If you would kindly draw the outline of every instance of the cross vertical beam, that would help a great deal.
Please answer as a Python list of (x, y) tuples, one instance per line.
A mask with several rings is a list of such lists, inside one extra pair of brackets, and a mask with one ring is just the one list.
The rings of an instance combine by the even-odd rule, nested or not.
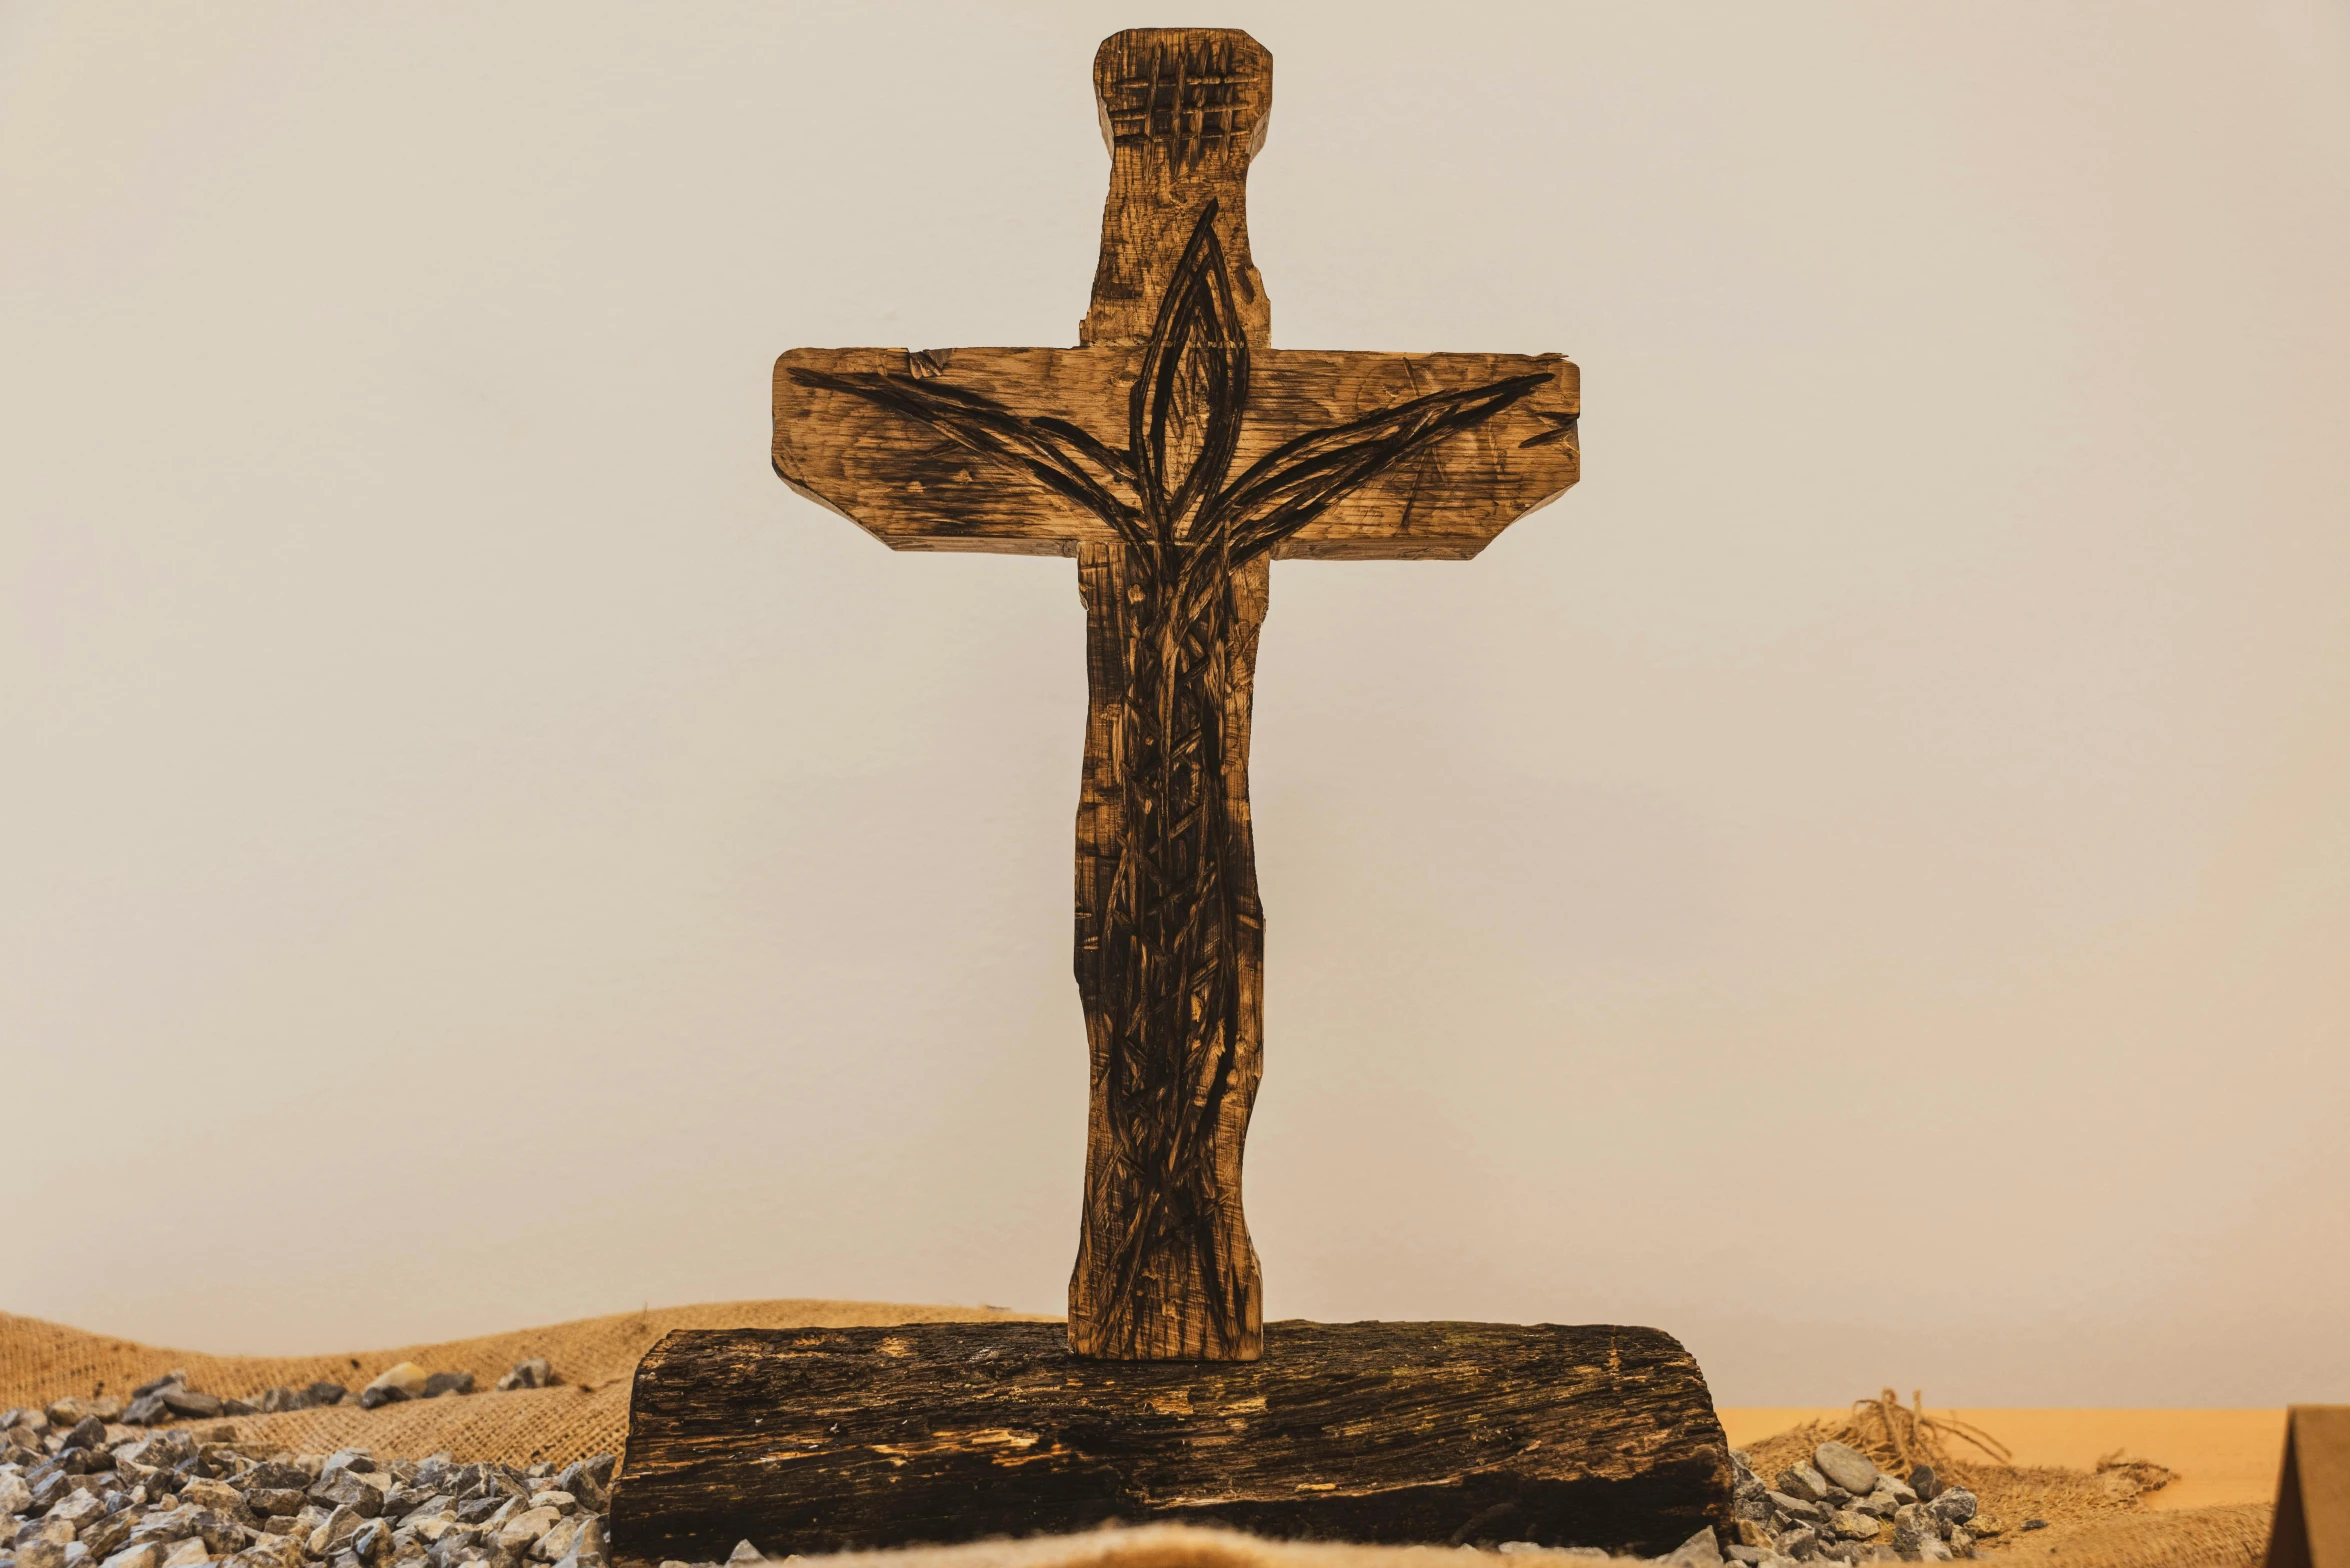
[[(1242, 1207), (1242, 1150), (1261, 1074), (1264, 920), (1255, 874), (1247, 775), (1255, 654), (1268, 599), (1270, 554), (1259, 554), (1186, 607), (1165, 591), (1146, 549), (1118, 539), (1079, 546), (1079, 582), (1087, 617), (1089, 708), (1077, 825), (1077, 979), (1086, 1022), (1090, 1089), (1084, 1208), (1067, 1306), (1072, 1351), (1117, 1359), (1256, 1359), (1263, 1345), (1262, 1273)], [(1083, 345), (1128, 346), (1148, 342), (1198, 214), (1212, 207), (1214, 232), (1230, 273), (1230, 317), (1206, 330), (1240, 329), (1250, 348), (1269, 348), (1270, 305), (1247, 252), (1245, 173), (1263, 138), (1271, 94), (1271, 57), (1246, 34), (1150, 29), (1116, 34), (1097, 51), (1093, 84), (1113, 162), (1092, 304), (1079, 332)]]

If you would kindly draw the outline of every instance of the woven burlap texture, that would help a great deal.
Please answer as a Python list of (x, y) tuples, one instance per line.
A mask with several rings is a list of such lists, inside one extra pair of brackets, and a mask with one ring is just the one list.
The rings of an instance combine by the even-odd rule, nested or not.
[(629, 1380), (639, 1359), (661, 1336), (675, 1329), (829, 1327), (1017, 1318), (994, 1309), (815, 1300), (781, 1300), (656, 1309), (472, 1338), (358, 1353), (287, 1357), (234, 1357), (161, 1349), (0, 1312), (0, 1407), (46, 1403), (67, 1394), (121, 1393), (171, 1370), (185, 1369), (190, 1386), (222, 1396), (248, 1398), (267, 1388), (330, 1380), (356, 1390), (387, 1367), (410, 1360), (431, 1371), (470, 1372), (484, 1391), (519, 1361), (544, 1357), (561, 1385), (540, 1390), (453, 1396), (362, 1411), (353, 1404), (232, 1420), (239, 1441), (278, 1445), (296, 1452), (317, 1453), (360, 1444), (390, 1457), (447, 1451), (459, 1459), (565, 1463), (597, 1453), (622, 1452)]
[[(624, 1448), (629, 1380), (644, 1351), (674, 1328), (787, 1328), (1023, 1319), (999, 1310), (819, 1300), (782, 1300), (654, 1309), (472, 1338), (367, 1352), (287, 1357), (234, 1357), (161, 1349), (0, 1312), (0, 1405), (43, 1404), (68, 1394), (120, 1393), (168, 1371), (184, 1368), (193, 1387), (234, 1398), (325, 1379), (356, 1389), (386, 1367), (411, 1360), (433, 1371), (471, 1372), (485, 1390), (517, 1361), (546, 1358), (561, 1385), (540, 1390), (481, 1393), (360, 1410), (355, 1404), (230, 1420), (239, 1441), (311, 1454), (362, 1444), (385, 1456), (419, 1457), (444, 1450), (463, 1460), (560, 1463)], [(1748, 1453), (1766, 1480), (1831, 1436), (1902, 1472), (1921, 1458), (1977, 1492), (1986, 1514), (2004, 1524), (1998, 1554), (2018, 1561), (2051, 1558), (2065, 1568), (2257, 1568), (2263, 1557), (2271, 1511), (2265, 1504), (2144, 1513), (2137, 1499), (2168, 1477), (2158, 1464), (2116, 1456), (2094, 1472), (2008, 1466), (1995, 1445), (1969, 1448), (1966, 1434), (1887, 1396), (1858, 1403), (1845, 1421), (1801, 1427), (1752, 1446)], [(1436, 1548), (1376, 1548), (1267, 1542), (1221, 1530), (1157, 1527), (842, 1558), (891, 1568), (1436, 1568)], [(2021, 1532), (2031, 1517), (2051, 1521), (2047, 1530)]]

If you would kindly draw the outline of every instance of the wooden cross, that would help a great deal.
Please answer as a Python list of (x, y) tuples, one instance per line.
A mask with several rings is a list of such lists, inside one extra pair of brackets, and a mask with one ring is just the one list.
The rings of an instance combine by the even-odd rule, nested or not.
[(1246, 774), (1254, 661), (1273, 557), (1464, 559), (1577, 480), (1578, 369), (1559, 355), (1341, 353), (1270, 348), (1268, 300), (1247, 248), (1246, 169), (1263, 142), (1271, 96), (1270, 54), (1239, 30), (1136, 29), (1104, 41), (1092, 73), (1111, 170), (1097, 273), (1077, 349), (797, 349), (775, 368), (773, 465), (785, 482), (896, 548), (1075, 556), (1087, 619), (1090, 702), (1077, 824), (1075, 965), (1089, 1040), (1091, 1096), (1083, 1220), (1067, 1315), (1071, 1351), (1111, 1359), (1255, 1360), (1263, 1343), (1260, 1269), (1241, 1208), (1242, 1145), (1261, 1070), (1263, 918), (1254, 871)]

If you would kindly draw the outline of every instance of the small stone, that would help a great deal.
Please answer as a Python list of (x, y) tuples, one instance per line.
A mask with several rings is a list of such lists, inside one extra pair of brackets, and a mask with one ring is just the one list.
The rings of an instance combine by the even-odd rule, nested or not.
[(125, 1409), (122, 1419), (127, 1425), (151, 1426), (168, 1418), (170, 1411), (160, 1396), (148, 1395), (136, 1398)]
[(553, 1508), (533, 1508), (516, 1512), (501, 1525), (496, 1538), (499, 1545), (506, 1548), (526, 1548), (534, 1544), (554, 1526), (561, 1517)]
[(1932, 1465), (1920, 1464), (1912, 1469), (1909, 1483), (1920, 1501), (1931, 1502), (1937, 1494), (1939, 1487), (1938, 1479)]
[(552, 1382), (550, 1363), (545, 1358), (533, 1358), (513, 1365), (507, 1374), (500, 1378), (495, 1386), (500, 1391), (546, 1388)]
[(31, 1505), (32, 1492), (18, 1474), (0, 1471), (0, 1515), (11, 1515), (24, 1513)]
[(1996, 1536), (2003, 1533), (2004, 1528), (1997, 1520), (1979, 1514), (1967, 1522), (1966, 1527), (1969, 1533), (1979, 1540), (1984, 1538)]
[(236, 1488), (222, 1481), (199, 1477), (188, 1480), (182, 1487), (179, 1495), (183, 1503), (224, 1514), (233, 1515), (244, 1507), (244, 1495)]
[[(766, 1557), (747, 1539), (740, 1540), (726, 1560), (727, 1564), (739, 1564), (763, 1562)], [(1534, 1543), (1505, 1542), (1504, 1550), (1511, 1546), (1532, 1547)]]
[(436, 1398), (447, 1394), (468, 1395), (475, 1391), (475, 1378), (471, 1372), (441, 1372), (432, 1374), (427, 1378), (419, 1396), (423, 1398)]
[(1769, 1548), (1773, 1543), (1771, 1534), (1766, 1525), (1759, 1521), (1745, 1518), (1734, 1518), (1729, 1527), (1729, 1537), (1738, 1544), (1752, 1547)]
[(348, 1391), (343, 1384), (322, 1380), (313, 1382), (303, 1392), (312, 1406), (329, 1407), (340, 1404), (347, 1396)]
[(210, 1560), (209, 1549), (201, 1537), (191, 1537), (175, 1543), (162, 1559), (159, 1568), (196, 1568)]
[(1925, 1505), (1906, 1505), (1898, 1510), (1895, 1516), (1893, 1540), (1896, 1549), (1906, 1554), (1913, 1553), (1918, 1541), (1928, 1537), (1940, 1539), (1941, 1528)]
[(389, 1552), (393, 1530), (379, 1518), (367, 1522), (353, 1532), (346, 1547), (364, 1563), (376, 1563)]
[(396, 1389), (401, 1397), (412, 1399), (422, 1394), (429, 1380), (429, 1372), (416, 1362), (400, 1362), (384, 1370), (362, 1390), (362, 1400), (368, 1392)]
[(103, 1568), (159, 1568), (163, 1551), (153, 1542), (142, 1542), (122, 1549), (103, 1560)]
[(554, 1482), (554, 1489), (569, 1493), (578, 1499), (580, 1506), (592, 1512), (603, 1512), (606, 1506), (604, 1491), (589, 1471), (588, 1461), (580, 1461), (567, 1467), (559, 1473)]
[(17, 1545), (16, 1560), (17, 1568), (66, 1568), (68, 1547), (63, 1543), (45, 1540), (37, 1540)]
[(1873, 1490), (1878, 1472), (1874, 1464), (1858, 1451), (1842, 1443), (1832, 1441), (1822, 1443), (1815, 1450), (1812, 1463), (1828, 1481), (1858, 1497), (1867, 1495)]
[(86, 1528), (78, 1530), (76, 1543), (87, 1549), (93, 1559), (102, 1559), (113, 1554), (127, 1542), (134, 1522), (132, 1509), (125, 1505), (117, 1511), (94, 1521)]
[(156, 1395), (173, 1414), (192, 1419), (210, 1419), (220, 1416), (223, 1402), (216, 1396), (175, 1384), (166, 1387)]
[(572, 1551), (582, 1526), (593, 1519), (590, 1515), (575, 1513), (561, 1519), (541, 1536), (530, 1549), (530, 1555), (539, 1561), (552, 1562), (561, 1559)]
[(360, 1475), (344, 1470), (330, 1472), (306, 1494), (311, 1500), (334, 1509), (349, 1509), (360, 1518), (373, 1518), (382, 1512), (383, 1494)]
[(304, 1558), (300, 1544), (286, 1537), (266, 1535), (230, 1560), (237, 1568), (303, 1568)]
[(1921, 1538), (1916, 1550), (1915, 1560), (1934, 1562), (1951, 1562), (1955, 1555), (1951, 1547), (1938, 1537)]
[(1963, 1525), (1974, 1519), (1978, 1509), (1978, 1499), (1972, 1491), (1959, 1487), (1950, 1487), (1941, 1491), (1928, 1507), (1940, 1519), (1951, 1525)]
[(1897, 1505), (1915, 1503), (1921, 1500), (1913, 1488), (1895, 1476), (1880, 1473), (1873, 1496), (1888, 1495), (1893, 1497)]
[(1783, 1492), (1774, 1491), (1766, 1494), (1770, 1505), (1783, 1515), (1809, 1523), (1816, 1523), (1826, 1516), (1821, 1505)]
[(351, 1509), (338, 1506), (311, 1534), (305, 1544), (310, 1556), (325, 1557), (344, 1546), (367, 1520)]
[(1838, 1536), (1852, 1540), (1871, 1540), (1879, 1533), (1880, 1523), (1875, 1518), (1848, 1510), (1839, 1510), (1830, 1517), (1829, 1524)]
[(68, 1496), (52, 1505), (46, 1517), (51, 1521), (72, 1526), (77, 1537), (84, 1522), (103, 1513), (103, 1503), (85, 1487), (76, 1487)]
[(1852, 1501), (1849, 1506), (1851, 1511), (1865, 1514), (1880, 1519), (1891, 1518), (1901, 1505), (1889, 1491), (1880, 1489), (1863, 1498)]
[(196, 1532), (212, 1557), (219, 1558), (232, 1555), (249, 1541), (251, 1533), (225, 1516), (206, 1510), (198, 1510), (195, 1514)]
[(1777, 1477), (1776, 1491), (1815, 1503), (1826, 1501), (1829, 1484), (1818, 1470), (1807, 1464), (1798, 1463), (1781, 1471)]
[(305, 1492), (291, 1488), (257, 1487), (244, 1493), (246, 1506), (257, 1516), (266, 1517), (297, 1515), (305, 1503)]
[(151, 1396), (170, 1386), (185, 1384), (187, 1375), (184, 1369), (175, 1369), (137, 1386), (132, 1391), (132, 1399)]
[(1778, 1537), (1777, 1548), (1783, 1555), (1799, 1558), (1809, 1555), (1818, 1546), (1818, 1534), (1810, 1525), (1800, 1525)]
[(1953, 1528), (1946, 1541), (1955, 1557), (1964, 1559), (1974, 1557), (1974, 1538), (1964, 1528)]
[(601, 1564), (605, 1558), (606, 1544), (601, 1520), (593, 1515), (583, 1515), (574, 1537), (571, 1552), (563, 1561), (577, 1568), (580, 1563)]
[(20, 1552), (30, 1543), (45, 1542), (61, 1547), (75, 1540), (76, 1532), (69, 1521), (44, 1518), (24, 1523), (16, 1532), (14, 1543)]
[(1728, 1560), (1749, 1565), (1758, 1565), (1764, 1562), (1767, 1554), (1766, 1550), (1742, 1544), (1732, 1544), (1723, 1548), (1724, 1555)]
[(1699, 1530), (1662, 1559), (1663, 1568), (1712, 1568), (1723, 1561), (1718, 1541), (1712, 1529), (1708, 1527)]

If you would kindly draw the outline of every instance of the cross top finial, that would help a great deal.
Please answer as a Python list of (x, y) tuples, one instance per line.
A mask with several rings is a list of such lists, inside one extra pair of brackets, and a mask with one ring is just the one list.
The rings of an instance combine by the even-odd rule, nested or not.
[(1111, 36), (1096, 53), (1094, 87), (1109, 148), (1151, 146), (1179, 166), (1188, 166), (1207, 154), (1237, 143), (1251, 153), (1261, 145), (1271, 89), (1269, 54), (1244, 32), (1233, 30), (1133, 29)]
[(1138, 343), (1150, 334), (1171, 261), (1181, 252), (1199, 212), (1211, 201), (1218, 205), (1217, 238), (1233, 269), (1236, 304), (1250, 343), (1269, 344), (1269, 306), (1248, 253), (1244, 185), (1249, 163), (1264, 141), (1272, 94), (1272, 56), (1247, 33), (1234, 29), (1146, 29), (1124, 30), (1102, 42), (1092, 69), (1100, 127), (1113, 164), (1091, 308), (1080, 328), (1080, 344)]

